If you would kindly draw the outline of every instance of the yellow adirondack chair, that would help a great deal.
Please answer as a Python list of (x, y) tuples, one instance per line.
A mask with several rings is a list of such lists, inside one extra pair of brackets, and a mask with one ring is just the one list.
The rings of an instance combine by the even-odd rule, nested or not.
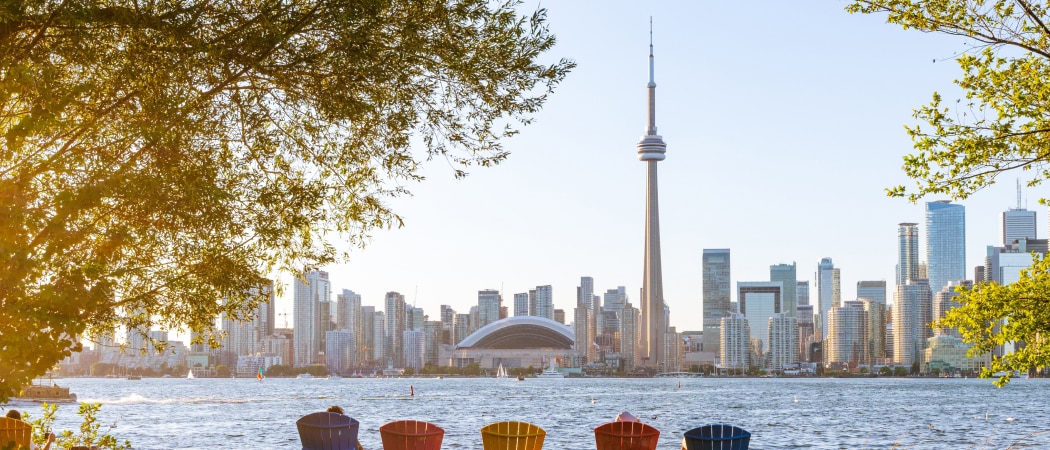
[(489, 424), (481, 429), (482, 441), (484, 450), (541, 450), (546, 433), (542, 428), (532, 424), (516, 421), (505, 421)]
[(16, 449), (22, 448), (27, 449), (31, 448), (32, 429), (31, 425), (23, 421), (6, 417), (0, 417), (0, 448), (12, 447)]

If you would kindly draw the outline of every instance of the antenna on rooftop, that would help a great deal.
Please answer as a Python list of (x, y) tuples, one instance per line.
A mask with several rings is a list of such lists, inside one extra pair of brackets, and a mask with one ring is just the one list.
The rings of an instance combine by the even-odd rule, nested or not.
[(1019, 178), (1017, 180), (1017, 209), (1022, 209), (1022, 191), (1021, 182)]

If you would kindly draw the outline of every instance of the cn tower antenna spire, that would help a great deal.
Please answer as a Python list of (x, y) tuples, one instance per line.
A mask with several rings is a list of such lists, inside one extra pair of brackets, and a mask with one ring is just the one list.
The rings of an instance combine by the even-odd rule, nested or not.
[(653, 42), (653, 32), (652, 17), (650, 17), (650, 41), (649, 64), (648, 98), (648, 119), (647, 135), (657, 135), (657, 129), (655, 121), (655, 87), (656, 89), (655, 76)]

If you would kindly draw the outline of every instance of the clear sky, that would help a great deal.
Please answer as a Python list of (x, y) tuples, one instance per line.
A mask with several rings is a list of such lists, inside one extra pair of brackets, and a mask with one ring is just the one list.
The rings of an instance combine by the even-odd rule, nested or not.
[[(635, 145), (645, 131), (649, 16), (654, 18), (658, 130), (667, 143), (667, 159), (659, 164), (664, 296), (678, 331), (702, 329), (701, 258), (703, 248), (731, 248), (733, 283), (768, 280), (770, 264), (798, 262), (798, 279), (812, 281), (820, 257), (831, 257), (841, 270), (843, 300), (855, 298), (858, 280), (885, 280), (893, 291), (897, 223), (918, 222), (923, 243), (926, 235), (923, 206), (885, 197), (885, 187), (908, 182), (900, 169), (903, 155), (914, 152), (903, 125), (913, 123), (912, 110), (928, 102), (934, 90), (949, 100), (961, 96), (952, 81), (961, 75), (953, 57), (966, 48), (965, 39), (902, 30), (879, 16), (849, 15), (844, 1), (798, 2), (616, 2), (563, 1), (544, 3), (558, 43), (547, 62), (566, 56), (579, 63), (527, 129), (504, 144), (513, 155), (497, 168), (476, 168), (465, 180), (455, 180), (447, 163), (436, 160), (425, 165), (426, 182), (406, 186), (416, 194), (390, 203), (405, 220), (405, 228), (378, 231), (365, 250), (354, 250), (349, 264), (328, 267), (334, 295), (346, 287), (362, 295), (362, 303), (382, 309), (384, 292), (397, 291), (436, 320), (441, 303), (468, 313), (480, 289), (502, 289), (505, 305), (513, 309), (513, 294), (546, 284), (553, 285), (554, 304), (571, 319), (580, 276), (593, 276), (596, 294), (623, 285), (638, 307), (643, 255), (645, 167), (637, 158)], [(968, 277), (984, 257), (985, 246), (998, 243), (999, 213), (1017, 202), (1012, 174), (963, 203), (966, 207)], [(1038, 212), (1039, 237), (1045, 237), (1046, 209), (1036, 203), (1042, 191), (1027, 189), (1028, 208)], [(292, 314), (290, 286), (277, 305), (277, 312)]]

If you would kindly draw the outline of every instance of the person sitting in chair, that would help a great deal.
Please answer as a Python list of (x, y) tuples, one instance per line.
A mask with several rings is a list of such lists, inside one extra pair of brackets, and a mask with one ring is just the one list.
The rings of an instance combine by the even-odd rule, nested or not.
[[(49, 432), (48, 434), (46, 443), (44, 447), (39, 447), (34, 443), (30, 442), (30, 450), (50, 450), (52, 445), (55, 440), (55, 434)], [(6, 413), (6, 417), (9, 418), (22, 421), (22, 418), (21, 414), (18, 410), (12, 409)]]
[[(335, 413), (345, 415), (344, 409), (337, 405), (333, 405), (326, 409), (326, 412)], [(356, 446), (357, 450), (364, 450), (359, 440), (358, 439)]]

